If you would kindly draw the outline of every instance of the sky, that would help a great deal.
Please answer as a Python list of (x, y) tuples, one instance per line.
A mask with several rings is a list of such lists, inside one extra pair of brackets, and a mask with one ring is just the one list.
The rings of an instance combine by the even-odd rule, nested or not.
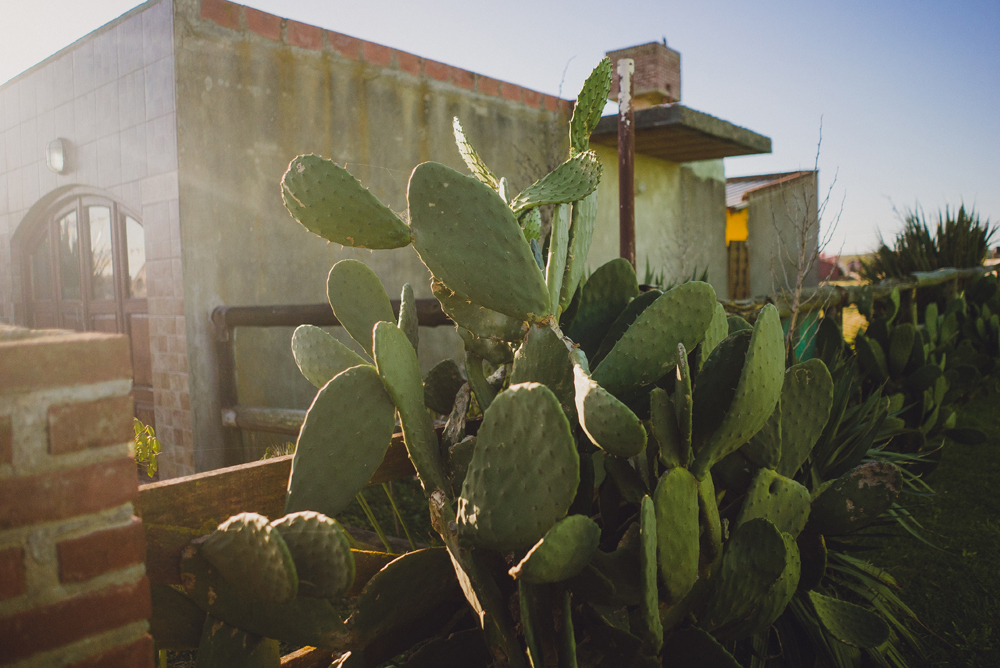
[[(771, 138), (773, 151), (770, 155), (729, 158), (724, 163), (727, 177), (814, 168), (819, 137), (820, 198), (831, 197), (822, 221), (822, 234), (831, 236), (827, 254), (865, 252), (877, 246), (879, 232), (888, 240), (903, 226), (898, 213), (918, 205), (933, 219), (944, 206), (973, 205), (982, 217), (1000, 223), (1000, 0), (905, 1), (719, 0), (600, 2), (593, 0), (483, 2), (479, 0), (246, 0), (248, 6), (397, 48), (550, 94), (573, 99), (586, 77), (606, 51), (665, 38), (682, 56), (681, 103)], [(138, 4), (132, 0), (0, 0), (0, 83), (7, 80)]]

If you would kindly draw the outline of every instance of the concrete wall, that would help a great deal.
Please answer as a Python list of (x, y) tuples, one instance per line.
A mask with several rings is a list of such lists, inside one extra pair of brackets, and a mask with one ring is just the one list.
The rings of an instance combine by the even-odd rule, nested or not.
[[(696, 269), (699, 275), (707, 268), (708, 279), (721, 299), (727, 296), (725, 181), (722, 159), (683, 164), (669, 162), (643, 155), (635, 155), (635, 198), (637, 275), (643, 281), (647, 264), (654, 274), (662, 275), (666, 282), (688, 279)], [(605, 168), (598, 196), (598, 220), (587, 266), (590, 271), (619, 255), (619, 214), (617, 150), (609, 147), (594, 146)]]
[[(179, 455), (192, 446), (186, 369), (178, 197), (173, 52), (173, 14), (171, 0), (154, 0), (123, 15), (7, 83), (0, 92), (0, 321), (14, 322), (14, 305), (22, 300), (20, 257), (11, 253), (11, 239), (35, 203), (58, 188), (78, 185), (98, 188), (139, 215), (145, 228), (150, 336), (157, 435), (164, 446), (164, 476), (193, 471), (193, 464)], [(45, 166), (44, 151), (49, 142), (59, 137), (69, 140), (69, 167), (65, 174), (54, 174)]]
[[(458, 116), (486, 162), (517, 189), (530, 183), (566, 156), (566, 102), (406, 53), (215, 0), (175, 0), (175, 22), (180, 203), (188, 356), (198, 471), (216, 467), (222, 462), (222, 439), (209, 317), (214, 306), (317, 303), (325, 301), (325, 277), (331, 265), (343, 258), (358, 258), (376, 270), (391, 297), (397, 297), (405, 281), (413, 284), (418, 298), (430, 297), (429, 276), (412, 248), (374, 252), (338, 247), (311, 234), (291, 219), (281, 203), (279, 181), (290, 160), (299, 154), (315, 152), (343, 164), (393, 210), (405, 212), (405, 188), (411, 169), (431, 159), (465, 171), (452, 135), (452, 116)], [(291, 329), (259, 330), (238, 329), (237, 346), (240, 403), (304, 408), (316, 392), (297, 372), (289, 348)], [(460, 342), (451, 329), (421, 331), (421, 363), (425, 370), (441, 358), (460, 354)]]
[[(818, 240), (817, 208), (818, 197), (816, 172), (792, 181), (751, 193), (748, 204), (747, 239), (750, 273), (749, 279), (751, 296), (762, 296), (787, 288), (794, 289), (802, 237), (801, 230), (806, 229), (806, 257), (815, 256)], [(806, 276), (805, 287), (818, 286), (818, 260), (814, 260), (812, 269)]]

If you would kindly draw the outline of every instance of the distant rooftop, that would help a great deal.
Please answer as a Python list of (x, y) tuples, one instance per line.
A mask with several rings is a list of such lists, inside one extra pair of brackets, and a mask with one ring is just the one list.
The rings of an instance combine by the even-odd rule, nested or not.
[(726, 207), (731, 208), (740, 208), (743, 203), (747, 201), (751, 193), (786, 183), (807, 175), (811, 175), (813, 171), (797, 171), (793, 172), (759, 175), (726, 178)]

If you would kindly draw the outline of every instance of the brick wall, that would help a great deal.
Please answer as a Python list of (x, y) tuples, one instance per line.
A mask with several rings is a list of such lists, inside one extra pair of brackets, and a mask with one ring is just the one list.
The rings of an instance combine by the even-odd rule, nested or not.
[[(666, 103), (679, 102), (681, 98), (680, 54), (660, 42), (652, 42), (606, 53), (613, 63), (623, 58), (632, 58), (635, 62), (635, 72), (633, 76), (633, 91), (637, 109)], [(617, 101), (618, 89), (617, 75), (613, 81), (609, 99)]]
[(133, 514), (133, 502), (137, 497), (136, 465), (128, 450), (132, 436), (131, 373), (128, 340), (121, 335), (32, 331), (0, 327), (0, 666), (36, 667), (55, 666), (153, 667), (152, 641), (148, 633), (151, 604), (144, 563), (145, 541), (140, 521)]

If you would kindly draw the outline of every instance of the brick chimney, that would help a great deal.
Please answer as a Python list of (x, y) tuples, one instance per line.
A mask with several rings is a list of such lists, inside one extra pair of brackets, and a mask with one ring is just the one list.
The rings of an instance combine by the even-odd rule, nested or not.
[[(635, 74), (633, 75), (634, 103), (636, 110), (667, 103), (679, 102), (681, 98), (680, 53), (668, 48), (665, 38), (663, 42), (652, 42), (609, 52), (605, 54), (611, 59), (613, 65), (621, 58), (632, 58), (635, 63)], [(618, 94), (618, 82), (615, 74), (608, 100), (616, 101)]]

